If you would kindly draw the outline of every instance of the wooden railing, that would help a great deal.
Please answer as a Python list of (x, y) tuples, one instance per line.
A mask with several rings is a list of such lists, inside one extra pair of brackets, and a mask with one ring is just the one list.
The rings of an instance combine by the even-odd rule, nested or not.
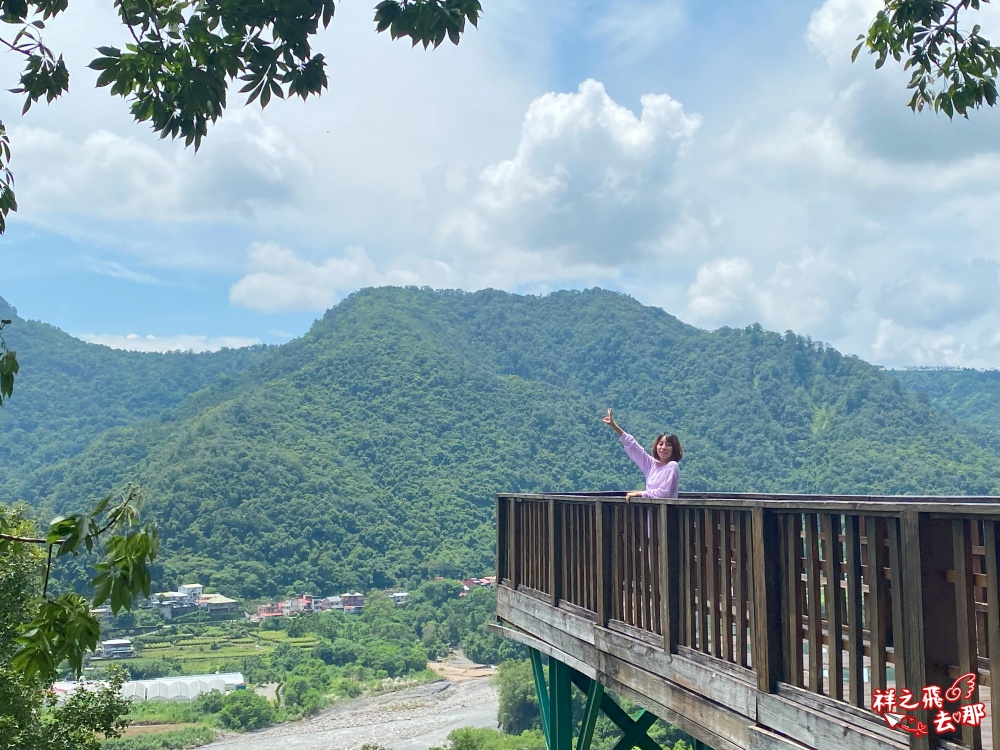
[[(928, 735), (891, 733), (916, 748), (938, 745), (979, 750), (985, 742), (1000, 750), (1000, 701), (988, 699), (991, 664), (1000, 662), (1000, 498), (938, 498), (706, 495), (686, 493), (676, 500), (633, 500), (626, 504), (622, 495), (498, 495), (498, 579), (500, 585), (662, 649), (667, 654), (693, 655), (754, 685), (759, 694), (790, 696), (849, 718), (880, 720), (871, 710), (874, 691), (909, 688), (919, 703), (924, 685), (950, 686), (959, 675), (974, 674), (978, 687), (966, 704), (986, 700), (989, 713), (980, 727), (958, 725), (956, 732), (936, 733), (934, 709), (905, 711), (929, 726)], [(779, 718), (759, 709), (751, 719), (784, 735)]]

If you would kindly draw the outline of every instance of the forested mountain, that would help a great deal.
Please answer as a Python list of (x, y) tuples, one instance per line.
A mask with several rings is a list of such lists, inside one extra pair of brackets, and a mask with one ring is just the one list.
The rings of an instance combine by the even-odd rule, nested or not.
[(0, 297), (0, 318), (13, 321), (2, 333), (9, 348), (15, 351), (23, 374), (16, 379), (14, 398), (0, 414), (0, 499), (34, 496), (43, 489), (23, 486), (37, 470), (76, 455), (102, 432), (162, 414), (192, 393), (228, 375), (237, 374), (265, 355), (269, 347), (261, 346), (210, 353), (186, 353), (150, 354), (124, 351), (86, 343), (42, 322), (22, 320), (10, 304)]
[(918, 368), (888, 371), (910, 391), (939, 410), (954, 417), (956, 421), (975, 425), (995, 451), (1000, 443), (1000, 370), (977, 370), (966, 368)]
[[(68, 364), (53, 354), (30, 359), (31, 333), (56, 336), (54, 329), (24, 327), (18, 353), (22, 366), (13, 401), (0, 412), (4, 425), (0, 451), (13, 451), (24, 437), (11, 430), (32, 393), (46, 393), (53, 411), (36, 415), (86, 430), (75, 401), (88, 396), (94, 372), (102, 373), (105, 404), (122, 415), (110, 430), (88, 403), (94, 430), (85, 449), (32, 458), (34, 468), (20, 484), (21, 494), (44, 513), (79, 506), (133, 479), (144, 487), (163, 537), (161, 579), (165, 586), (191, 579), (249, 597), (282, 593), (288, 588), (328, 594), (342, 589), (411, 585), (434, 574), (457, 576), (492, 567), (494, 493), (506, 491), (572, 491), (636, 488), (642, 480), (600, 418), (612, 405), (621, 424), (645, 444), (664, 428), (678, 433), (684, 443), (681, 490), (878, 494), (1000, 494), (1000, 456), (880, 369), (804, 338), (767, 332), (758, 326), (705, 332), (617, 293), (598, 290), (525, 297), (490, 290), (474, 293), (385, 288), (359, 291), (332, 309), (304, 336), (274, 350), (210, 357), (135, 355), (74, 343), (73, 363), (91, 358), (74, 374), (41, 373), (42, 361), (64, 373)], [(169, 371), (190, 362), (184, 387)]]

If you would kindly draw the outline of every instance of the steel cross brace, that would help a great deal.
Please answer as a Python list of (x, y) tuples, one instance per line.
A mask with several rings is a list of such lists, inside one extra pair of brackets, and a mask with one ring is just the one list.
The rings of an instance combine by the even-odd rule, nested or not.
[(660, 746), (648, 736), (647, 731), (657, 719), (655, 715), (643, 709), (634, 721), (605, 691), (602, 685), (552, 657), (548, 659), (549, 672), (547, 686), (540, 653), (534, 649), (529, 649), (547, 749), (552, 750), (573, 750), (571, 685), (575, 684), (587, 697), (586, 703), (575, 750), (590, 750), (598, 714), (601, 710), (622, 730), (623, 736), (612, 750), (630, 750), (635, 747), (645, 750), (663, 750)]

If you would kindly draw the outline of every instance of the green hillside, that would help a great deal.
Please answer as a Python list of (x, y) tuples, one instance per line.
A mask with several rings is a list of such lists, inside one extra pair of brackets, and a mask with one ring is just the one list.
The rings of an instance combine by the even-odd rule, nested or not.
[(263, 346), (209, 353), (186, 353), (150, 354), (118, 350), (83, 342), (45, 323), (20, 319), (13, 307), (0, 297), (0, 318), (13, 321), (3, 334), (9, 348), (16, 351), (21, 370), (12, 399), (0, 414), (0, 497), (9, 500), (35, 496), (44, 489), (29, 486), (34, 472), (76, 455), (105, 430), (156, 417), (183, 401), (186, 397), (225, 376), (237, 374), (266, 355), (268, 348)]
[(958, 422), (975, 425), (995, 451), (1000, 444), (1000, 370), (977, 370), (966, 368), (916, 368), (889, 371), (908, 390), (941, 411), (952, 416)]
[[(492, 290), (474, 293), (384, 288), (359, 291), (328, 312), (306, 335), (279, 348), (213, 367), (228, 373), (182, 401), (174, 389), (160, 385), (176, 400), (142, 421), (137, 408), (115, 428), (96, 431), (79, 454), (38, 462), (23, 486), (33, 504), (49, 512), (78, 506), (132, 479), (144, 486), (163, 539), (161, 578), (167, 585), (191, 578), (245, 596), (274, 595), (290, 587), (317, 592), (413, 584), (435, 574), (451, 576), (486, 570), (493, 564), (493, 494), (505, 491), (579, 491), (641, 487), (641, 478), (600, 419), (610, 405), (621, 423), (644, 444), (665, 428), (679, 433), (685, 447), (680, 486), (684, 490), (893, 494), (1000, 494), (1000, 458), (881, 369), (803, 338), (759, 329), (701, 331), (620, 294), (595, 290), (526, 298)], [(128, 392), (154, 375), (117, 380), (109, 373), (117, 404), (154, 398)], [(93, 368), (110, 373), (120, 352), (92, 347)], [(57, 388), (49, 391), (57, 414), (74, 407)], [(24, 359), (18, 390), (36, 375)], [(11, 402), (0, 417), (11, 420), (21, 402)], [(213, 381), (207, 365), (190, 379)], [(155, 369), (138, 355), (131, 367)]]

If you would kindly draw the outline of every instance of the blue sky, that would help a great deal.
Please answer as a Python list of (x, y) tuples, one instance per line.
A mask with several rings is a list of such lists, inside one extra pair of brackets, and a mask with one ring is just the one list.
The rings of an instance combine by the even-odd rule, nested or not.
[[(301, 334), (329, 307), (357, 288), (391, 283), (536, 293), (595, 285), (620, 290), (704, 329), (760, 323), (771, 330), (795, 330), (877, 364), (1000, 367), (1000, 254), (996, 218), (1000, 205), (1000, 112), (989, 109), (955, 121), (905, 108), (907, 75), (896, 66), (874, 72), (871, 58), (850, 65), (850, 51), (879, 5), (869, 0), (718, 2), (632, 0), (549, 3), (487, 0), (482, 21), (458, 46), (425, 52), (374, 34), (369, 3), (344, 3), (317, 45), (328, 59), (331, 88), (318, 100), (243, 108), (237, 94), (197, 155), (132, 123), (125, 103), (93, 88), (93, 47), (121, 40), (110, 2), (74, 0), (68, 13), (46, 29), (46, 43), (67, 55), (72, 89), (64, 99), (19, 118), (20, 97), (3, 92), (0, 109), (11, 136), (20, 209), (0, 240), (5, 262), (0, 294), (28, 318), (44, 320), (86, 340), (139, 349), (208, 348), (257, 342), (279, 343)], [(1000, 9), (988, 5), (976, 18), (991, 39), (1000, 36)], [(0, 74), (14, 86), (17, 59), (0, 54)]]

